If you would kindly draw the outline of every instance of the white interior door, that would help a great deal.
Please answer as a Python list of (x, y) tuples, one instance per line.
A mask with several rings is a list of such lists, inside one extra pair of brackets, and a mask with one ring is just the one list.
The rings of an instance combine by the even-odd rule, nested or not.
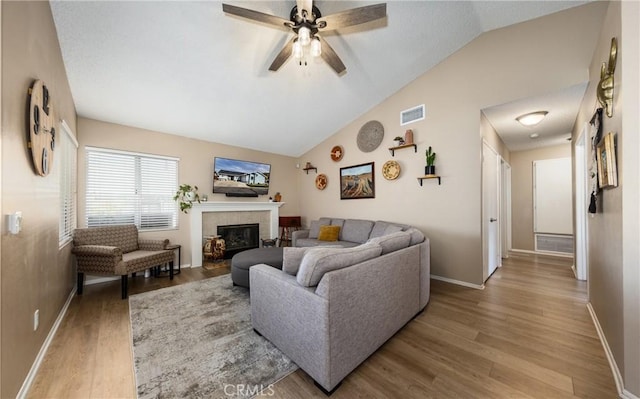
[(483, 200), (482, 217), (483, 243), (483, 278), (485, 282), (496, 269), (500, 262), (500, 235), (498, 218), (499, 212), (499, 180), (498, 180), (500, 164), (498, 154), (489, 146), (483, 142), (482, 181)]

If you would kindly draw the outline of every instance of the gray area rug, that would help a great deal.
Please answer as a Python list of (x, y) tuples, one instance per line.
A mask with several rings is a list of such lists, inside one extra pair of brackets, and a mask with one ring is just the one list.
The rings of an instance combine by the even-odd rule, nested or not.
[(232, 286), (230, 274), (209, 279), (130, 296), (129, 301), (137, 391), (139, 398), (213, 398), (250, 397), (256, 395), (261, 388), (270, 393), (269, 385), (296, 370), (297, 366), (269, 342), (253, 331), (250, 319), (249, 291), (245, 288)]

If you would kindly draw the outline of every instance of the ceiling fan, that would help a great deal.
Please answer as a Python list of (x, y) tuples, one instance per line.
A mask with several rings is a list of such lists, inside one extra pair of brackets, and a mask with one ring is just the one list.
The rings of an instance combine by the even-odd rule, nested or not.
[(291, 30), (296, 34), (284, 47), (276, 57), (268, 70), (277, 71), (292, 54), (302, 64), (306, 64), (305, 56), (309, 55), (313, 57), (321, 56), (339, 75), (345, 71), (346, 67), (333, 49), (318, 33), (349, 27), (384, 18), (386, 17), (386, 3), (366, 6), (348, 10), (323, 17), (319, 9), (313, 5), (313, 0), (296, 0), (296, 5), (291, 9), (289, 20), (261, 12), (226, 4), (222, 4), (225, 13)]

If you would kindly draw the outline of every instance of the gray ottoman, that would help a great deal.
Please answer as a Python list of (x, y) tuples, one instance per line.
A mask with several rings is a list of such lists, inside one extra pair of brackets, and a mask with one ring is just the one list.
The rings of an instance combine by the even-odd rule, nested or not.
[(252, 266), (263, 263), (282, 270), (283, 256), (283, 247), (264, 247), (262, 248), (256, 248), (240, 252), (233, 256), (231, 262), (231, 273), (233, 284), (249, 288), (249, 268)]

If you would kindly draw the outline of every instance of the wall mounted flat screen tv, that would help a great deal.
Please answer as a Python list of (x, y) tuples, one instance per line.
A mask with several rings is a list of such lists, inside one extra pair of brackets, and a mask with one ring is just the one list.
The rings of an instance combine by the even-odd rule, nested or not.
[(271, 165), (262, 163), (238, 160), (219, 157), (214, 157), (213, 189), (213, 193), (223, 193), (228, 196), (249, 197), (254, 197), (260, 195), (267, 195), (269, 190), (270, 170)]

